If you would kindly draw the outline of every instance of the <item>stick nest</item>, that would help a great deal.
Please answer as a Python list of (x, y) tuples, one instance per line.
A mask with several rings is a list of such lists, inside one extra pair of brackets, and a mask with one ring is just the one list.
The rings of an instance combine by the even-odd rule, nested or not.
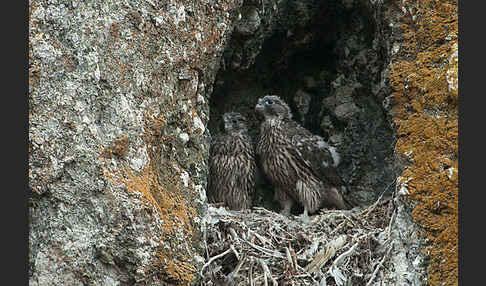
[(202, 285), (372, 285), (378, 275), (388, 270), (387, 259), (393, 246), (390, 239), (391, 215), (393, 211), (391, 200), (380, 200), (366, 208), (355, 208), (351, 210), (323, 210), (317, 215), (311, 216), (307, 223), (294, 216), (289, 217), (258, 207), (242, 211), (233, 211), (213, 205), (209, 206), (208, 227), (205, 235), (206, 249), (206, 261), (202, 269)]

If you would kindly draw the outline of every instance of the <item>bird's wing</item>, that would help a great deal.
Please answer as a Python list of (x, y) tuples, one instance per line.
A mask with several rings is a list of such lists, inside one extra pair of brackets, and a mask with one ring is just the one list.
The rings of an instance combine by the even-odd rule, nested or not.
[(336, 167), (338, 158), (336, 152), (333, 158), (332, 149), (322, 137), (312, 134), (311, 132), (304, 128), (294, 121), (289, 121), (287, 130), (288, 130), (290, 139), (296, 153), (295, 155), (303, 160), (308, 167), (320, 178), (324, 181), (330, 183), (335, 186), (343, 186), (345, 184), (341, 177), (338, 173)]
[(213, 184), (217, 183), (212, 181), (218, 176), (217, 170), (218, 166), (222, 164), (221, 159), (221, 153), (224, 152), (223, 149), (225, 144), (224, 141), (224, 136), (218, 135), (220, 136), (213, 137), (211, 141), (209, 152), (210, 156), (209, 161), (209, 167), (208, 186), (207, 191), (209, 195), (213, 195)]

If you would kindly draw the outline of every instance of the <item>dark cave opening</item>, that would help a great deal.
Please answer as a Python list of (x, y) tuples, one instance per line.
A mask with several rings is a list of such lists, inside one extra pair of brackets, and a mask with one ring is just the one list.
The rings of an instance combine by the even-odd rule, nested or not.
[[(209, 130), (213, 136), (221, 132), (222, 114), (231, 111), (237, 111), (246, 116), (249, 122), (249, 133), (256, 143), (260, 122), (255, 113), (254, 109), (257, 99), (267, 94), (277, 94), (289, 104), (295, 120), (313, 133), (321, 136), (337, 148), (342, 156), (342, 161), (338, 168), (343, 178), (350, 187), (350, 194), (358, 204), (365, 205), (371, 203), (384, 191), (391, 193), (397, 172), (393, 157), (394, 133), (389, 124), (381, 102), (389, 90), (383, 88), (377, 93), (375, 89), (380, 83), (382, 71), (386, 66), (386, 44), (379, 42), (378, 24), (367, 6), (357, 3), (350, 8), (340, 2), (329, 2), (321, 1), (318, 12), (314, 12), (313, 17), (305, 26), (277, 26), (272, 34), (265, 39), (258, 54), (254, 59), (254, 63), (246, 69), (234, 69), (223, 64), (215, 80), (210, 101), (210, 115)], [(264, 181), (257, 189), (254, 205), (261, 206), (278, 211), (278, 206), (273, 200), (273, 190), (268, 182)], [(226, 51), (230, 58), (245, 40), (252, 41), (234, 32)], [(292, 213), (298, 213), (301, 209), (294, 209)]]

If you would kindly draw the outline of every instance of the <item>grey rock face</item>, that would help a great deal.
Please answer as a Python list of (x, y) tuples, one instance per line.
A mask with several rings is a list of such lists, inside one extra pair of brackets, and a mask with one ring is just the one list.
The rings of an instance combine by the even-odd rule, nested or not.
[[(203, 237), (206, 206), (207, 161), (210, 133), (216, 133), (218, 122), (208, 120), (237, 107), (257, 126), (258, 120), (252, 111), (257, 98), (268, 92), (277, 93), (291, 103), (295, 115), (299, 114), (305, 127), (326, 137), (344, 155), (340, 170), (347, 182), (354, 187), (350, 193), (359, 202), (370, 203), (383, 191), (393, 191), (394, 181), (404, 166), (393, 154), (394, 134), (389, 118), (388, 100), (391, 92), (386, 79), (391, 50), (388, 9), (382, 1), (250, 0), (198, 1), (147, 1), (143, 2), (97, 1), (71, 2), (32, 0), (29, 5), (29, 184), (32, 191), (29, 219), (29, 285), (180, 285), (197, 284), (198, 271), (205, 262)], [(416, 238), (417, 228), (411, 220), (405, 202), (400, 198), (393, 236), (399, 241), (393, 262), (398, 274), (388, 279), (413, 286), (423, 275), (422, 259), (418, 252), (423, 243), (407, 244), (407, 237)], [(298, 90), (305, 98), (303, 107), (292, 101)], [(401, 278), (403, 273), (412, 273), (408, 284)], [(258, 130), (250, 126), (252, 137)]]
[(395, 199), (395, 203), (397, 207), (392, 219), (391, 238), (394, 244), (391, 256), (391, 262), (396, 269), (386, 274), (383, 280), (394, 285), (427, 285), (426, 278), (426, 273), (427, 259), (424, 253), (420, 253), (426, 243), (419, 233), (420, 228), (413, 220), (411, 213), (413, 208), (409, 200), (405, 196), (399, 194)]
[(208, 98), (212, 91), (211, 85), (219, 66), (219, 61), (232, 25), (229, 12), (242, 4), (237, 1), (175, 2), (156, 1), (136, 2), (102, 1), (66, 2), (34, 0), (29, 3), (29, 68), (31, 91), (29, 95), (29, 184), (33, 194), (30, 201), (29, 274), (30, 285), (133, 285), (190, 284), (197, 279), (197, 267), (202, 263), (201, 218), (205, 211), (205, 191), (209, 135), (206, 126), (208, 119)]

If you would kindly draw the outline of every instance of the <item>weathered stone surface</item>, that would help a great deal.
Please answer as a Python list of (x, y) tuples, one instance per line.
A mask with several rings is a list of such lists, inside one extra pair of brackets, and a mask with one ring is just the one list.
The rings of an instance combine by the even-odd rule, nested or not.
[(427, 239), (426, 248), (422, 251), (427, 254), (427, 284), (432, 285), (458, 285), (458, 279), (458, 157), (458, 106), (459, 95), (456, 87), (458, 71), (457, 59), (458, 33), (458, 0), (434, 1), (427, 0), (418, 5), (407, 2), (402, 3), (399, 8), (401, 12), (389, 8), (390, 25), (393, 32), (390, 37), (391, 61), (390, 68), (386, 71), (393, 91), (384, 103), (393, 119), (393, 123), (397, 128), (398, 139), (396, 145), (397, 152), (405, 156), (409, 164), (401, 175), (400, 182), (404, 186), (414, 221), (418, 222), (423, 230), (421, 237)]
[[(206, 204), (205, 191), (210, 134), (218, 133), (219, 115), (227, 111), (241, 111), (251, 122), (250, 136), (256, 138), (258, 121), (253, 109), (257, 98), (267, 93), (279, 94), (290, 104), (294, 114), (306, 128), (325, 137), (342, 152), (341, 174), (350, 187), (349, 197), (360, 204), (371, 204), (380, 194), (407, 189), (422, 191), (421, 185), (406, 186), (396, 178), (403, 175), (404, 180), (429, 172), (416, 167), (403, 170), (416, 162), (424, 162), (424, 149), (407, 141), (396, 146), (396, 134), (412, 138), (435, 134), (430, 126), (420, 133), (411, 127), (398, 131), (399, 123), (411, 121), (407, 115), (419, 110), (437, 122), (446, 117), (454, 120), (454, 109), (445, 102), (457, 102), (457, 35), (427, 26), (427, 19), (434, 17), (408, 3), (394, 4), (382, 1), (254, 0), (136, 2), (104, 1), (64, 2), (52, 0), (29, 0), (29, 184), (32, 190), (30, 203), (29, 274), (30, 285), (185, 285), (198, 283), (198, 272), (204, 262), (204, 239)], [(392, 270), (375, 279), (375, 284), (398, 285), (422, 285), (428, 261), (419, 251), (426, 245), (411, 214), (416, 206), (405, 194), (395, 198), (395, 217), (390, 234), (395, 242), (391, 257)], [(433, 62), (426, 60), (432, 53), (413, 55), (414, 32), (428, 44), (427, 32), (402, 30), (414, 20), (431, 31), (433, 38), (447, 39)], [(448, 146), (438, 168), (448, 170), (447, 185), (457, 182), (457, 158)], [(255, 202), (272, 210), (269, 182), (262, 182), (262, 197)], [(405, 67), (414, 55), (430, 67), (419, 74)], [(443, 18), (458, 5), (453, 1), (431, 5)], [(412, 96), (436, 87), (442, 93), (418, 100)], [(445, 72), (438, 77), (430, 72), (436, 62), (443, 62)], [(444, 145), (456, 137), (448, 133), (445, 139), (437, 139)], [(429, 86), (419, 85), (421, 77), (428, 79)], [(434, 268), (435, 281), (442, 275)]]
[(161, 1), (124, 2), (118, 1), (97, 1), (71, 2), (30, 0), (29, 58), (30, 91), (29, 96), (29, 182), (32, 192), (30, 211), (29, 274), (30, 285), (134, 285), (189, 284), (197, 280), (197, 268), (204, 262), (201, 235), (201, 219), (205, 211), (205, 190), (209, 135), (206, 125), (208, 120), (208, 100), (219, 61), (232, 27), (231, 12), (242, 4), (238, 1)]

